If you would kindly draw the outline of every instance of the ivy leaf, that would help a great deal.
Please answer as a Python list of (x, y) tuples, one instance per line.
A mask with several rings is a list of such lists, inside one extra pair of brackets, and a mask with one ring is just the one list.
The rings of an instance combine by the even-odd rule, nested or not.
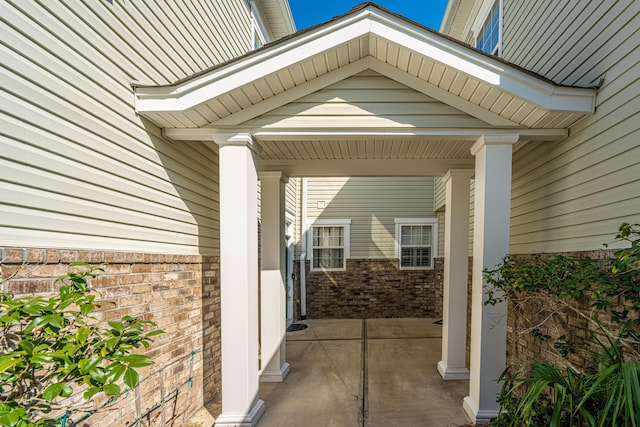
[(109, 352), (113, 352), (116, 346), (119, 342), (120, 341), (120, 337), (115, 337), (108, 339), (105, 344), (106, 344), (106, 348), (107, 348)]
[(124, 382), (130, 389), (134, 389), (138, 383), (139, 381), (139, 376), (137, 372), (133, 369), (132, 368), (128, 368), (125, 373), (124, 376)]
[(13, 367), (19, 363), (20, 359), (13, 358), (13, 356), (9, 355), (9, 357), (5, 359), (5, 358), (0, 359), (0, 373), (1, 373)]
[(80, 344), (81, 344), (85, 343), (90, 333), (90, 328), (79, 328), (76, 333), (76, 342)]
[(123, 322), (113, 321), (109, 321), (108, 324), (114, 329), (118, 331), (122, 331), (124, 327), (125, 326), (121, 323)]
[(106, 395), (113, 396), (119, 396), (120, 394), (120, 388), (121, 387), (116, 384), (106, 384), (104, 387), (104, 391)]
[(94, 386), (87, 389), (83, 395), (84, 399), (89, 400), (96, 394), (100, 392), (100, 390), (99, 388)]
[(136, 354), (124, 356), (121, 359), (122, 362), (127, 363), (130, 367), (139, 368), (149, 366), (155, 363), (147, 356)]
[(121, 363), (115, 362), (105, 368), (105, 372), (107, 372), (107, 382), (114, 382), (118, 380), (126, 371), (127, 367)]
[(53, 358), (50, 356), (46, 354), (38, 353), (39, 354), (34, 354), (30, 359), (31, 363), (43, 364), (47, 364), (53, 362)]
[(54, 383), (49, 386), (44, 390), (43, 395), (44, 399), (45, 399), (50, 402), (52, 401), (62, 393), (64, 384), (60, 383)]
[(93, 368), (95, 368), (102, 359), (99, 355), (95, 355), (94, 356), (87, 360), (87, 359), (82, 360), (78, 363), (80, 371), (82, 374), (86, 374), (90, 372)]

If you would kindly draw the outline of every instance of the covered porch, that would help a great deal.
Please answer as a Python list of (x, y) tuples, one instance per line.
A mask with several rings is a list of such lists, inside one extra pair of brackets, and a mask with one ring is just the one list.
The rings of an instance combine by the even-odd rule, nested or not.
[[(284, 238), (285, 232), (284, 185), (289, 177), (328, 176), (443, 176), (446, 187), (444, 297), (441, 353), (436, 367), (444, 380), (470, 379), (465, 398), (457, 402), (474, 422), (486, 421), (499, 412), (495, 398), (500, 386), (495, 381), (505, 367), (506, 306), (483, 306), (483, 269), (495, 266), (509, 250), (512, 152), (529, 141), (558, 141), (567, 136), (567, 128), (593, 110), (594, 90), (560, 86), (368, 3), (325, 24), (301, 32), (169, 87), (136, 87), (138, 112), (159, 126), (166, 137), (175, 140), (206, 141), (219, 147), (222, 364), (222, 413), (217, 420), (218, 426), (255, 425), (264, 413), (264, 403), (258, 395), (258, 382), (283, 382), (290, 371), (285, 340), (286, 313)], [(466, 366), (467, 275), (468, 267), (470, 179), (475, 177), (470, 366)], [(258, 268), (258, 179), (261, 184), (261, 227), (260, 272)], [(261, 367), (257, 363), (261, 342)], [(260, 302), (258, 295), (259, 276), (261, 285)]]
[(306, 325), (306, 329), (287, 333), (287, 356), (292, 368), (289, 378), (284, 383), (260, 383), (260, 396), (267, 408), (259, 427), (271, 427), (284, 425), (317, 427), (332, 426), (367, 426), (371, 427), (394, 426), (463, 426), (470, 422), (459, 403), (468, 391), (468, 381), (442, 381), (435, 367), (441, 355), (440, 350), (442, 326), (433, 319), (311, 319), (299, 323)]

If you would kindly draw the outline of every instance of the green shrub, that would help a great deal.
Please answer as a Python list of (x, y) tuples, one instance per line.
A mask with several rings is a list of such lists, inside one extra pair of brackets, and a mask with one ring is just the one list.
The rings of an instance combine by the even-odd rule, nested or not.
[(121, 394), (121, 383), (130, 388), (135, 388), (139, 381), (138, 369), (154, 363), (148, 356), (133, 353), (140, 347), (148, 348), (152, 337), (162, 333), (153, 322), (126, 316), (118, 321), (110, 321), (105, 325), (97, 320), (92, 314), (99, 306), (88, 284), (102, 269), (85, 263), (72, 263), (79, 270), (55, 279), (59, 289), (58, 293), (49, 298), (38, 296), (17, 297), (6, 293), (0, 293), (0, 389), (0, 426), (52, 426), (60, 424), (60, 419), (46, 415), (87, 411), (86, 401), (74, 405), (68, 399), (77, 389), (82, 391), (84, 399), (88, 401), (98, 395), (103, 394), (115, 399)]
[[(623, 224), (616, 239), (630, 243), (629, 247), (614, 251), (613, 256), (602, 260), (561, 256), (535, 256), (523, 259), (506, 258), (495, 270), (486, 271), (488, 305), (508, 298), (516, 309), (540, 299), (544, 301), (531, 327), (524, 331), (536, 337), (547, 349), (552, 361), (532, 361), (531, 366), (507, 368), (499, 380), (504, 383), (498, 399), (504, 411), (491, 422), (492, 426), (629, 426), (640, 427), (640, 275), (638, 270), (640, 259), (640, 225)], [(545, 327), (557, 318), (561, 324), (567, 313), (571, 313), (580, 318), (587, 326), (587, 333), (581, 337), (552, 337)], [(596, 363), (577, 366), (571, 362), (571, 356), (577, 353), (587, 356), (579, 360), (594, 360)], [(581, 307), (589, 307), (596, 315), (586, 315)]]

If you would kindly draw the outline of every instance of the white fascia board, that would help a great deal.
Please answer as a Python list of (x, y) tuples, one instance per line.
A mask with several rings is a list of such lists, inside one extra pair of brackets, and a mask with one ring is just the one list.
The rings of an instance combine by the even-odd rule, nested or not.
[(438, 35), (417, 27), (408, 25), (405, 20), (370, 9), (365, 9), (360, 12), (275, 46), (202, 76), (175, 86), (148, 88), (142, 87), (136, 88), (137, 112), (184, 111), (237, 88), (323, 52), (368, 34), (372, 34), (413, 50), (469, 76), (486, 82), (544, 109), (590, 113), (594, 111), (595, 99), (595, 89), (588, 89), (560, 87), (530, 75)]
[(475, 141), (480, 135), (509, 135), (518, 134), (521, 141), (557, 141), (567, 137), (569, 133), (567, 129), (490, 128), (411, 128), (405, 129), (391, 128), (335, 129), (331, 130), (317, 129), (251, 129), (217, 128), (203, 127), (205, 128), (163, 128), (163, 136), (176, 141), (212, 141), (217, 140), (224, 136), (240, 133), (249, 133), (259, 141), (332, 140), (358, 139), (376, 137), (430, 137)]
[(377, 36), (384, 38), (401, 46), (405, 46), (420, 54), (431, 58), (446, 66), (451, 67), (473, 78), (478, 79), (514, 95), (526, 101), (531, 102), (544, 109), (590, 113), (594, 112), (595, 98), (595, 89), (578, 88), (558, 86), (491, 58), (484, 54), (462, 46), (452, 41), (417, 27), (411, 27), (391, 17), (372, 13), (371, 32)]
[(258, 171), (281, 171), (290, 177), (342, 177), (346, 176), (357, 177), (404, 176), (444, 176), (450, 169), (473, 169), (475, 160), (471, 159), (413, 159), (409, 160), (391, 159), (367, 159), (345, 160), (340, 159), (322, 160), (268, 160), (258, 159)]
[(363, 12), (330, 25), (300, 36), (241, 60), (232, 63), (215, 71), (178, 85), (162, 87), (138, 87), (136, 91), (138, 112), (184, 111), (265, 76), (286, 68), (329, 49), (343, 44), (369, 33), (369, 22), (366, 18), (367, 13)]

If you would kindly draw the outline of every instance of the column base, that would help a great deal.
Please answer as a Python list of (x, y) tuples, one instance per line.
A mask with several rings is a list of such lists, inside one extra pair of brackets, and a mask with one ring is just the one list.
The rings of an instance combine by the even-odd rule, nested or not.
[(479, 409), (476, 404), (470, 396), (466, 396), (463, 400), (463, 408), (468, 417), (476, 424), (488, 424), (491, 419), (499, 415), (499, 409)]
[(463, 367), (461, 368), (448, 368), (445, 361), (440, 361), (437, 365), (437, 369), (439, 373), (444, 380), (468, 380), (470, 375), (469, 369)]
[(215, 427), (255, 427), (265, 411), (264, 401), (257, 399), (250, 411), (246, 414), (232, 413), (223, 413), (215, 420)]
[(265, 370), (259, 372), (259, 382), (283, 382), (289, 374), (290, 370), (290, 366), (286, 361), (280, 370)]

